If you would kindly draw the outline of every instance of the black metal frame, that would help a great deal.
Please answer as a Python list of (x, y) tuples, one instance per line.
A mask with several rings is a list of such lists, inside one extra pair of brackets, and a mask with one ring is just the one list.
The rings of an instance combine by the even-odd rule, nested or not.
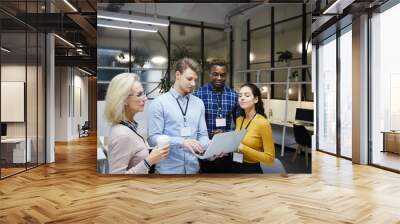
[[(167, 72), (166, 74), (168, 82), (172, 81), (171, 80), (171, 70), (172, 70), (170, 62), (171, 58), (171, 25), (179, 25), (200, 28), (201, 34), (200, 40), (201, 52), (201, 64), (202, 70), (203, 72), (205, 67), (205, 63), (204, 40), (205, 40), (204, 35), (204, 30), (207, 29), (213, 30), (224, 31), (224, 29), (222, 28), (205, 25), (203, 21), (200, 22), (200, 25), (183, 22), (179, 21), (175, 21), (168, 17), (170, 24), (167, 29), (168, 41), (166, 42), (166, 46), (168, 58)], [(230, 87), (233, 88), (233, 64), (234, 66), (233, 57), (233, 30), (230, 33), (230, 46), (229, 53), (230, 63), (229, 61), (230, 67)], [(132, 62), (131, 63), (132, 40), (132, 33), (133, 32), (129, 31), (129, 72), (131, 72)], [(199, 83), (202, 85), (204, 84), (204, 79), (203, 75), (200, 75)]]
[[(304, 4), (302, 6), (302, 65), (307, 65), (307, 51), (306, 47), (307, 41), (307, 10), (307, 6), (308, 5)], [(307, 100), (306, 99), (306, 84), (302, 84), (301, 89), (302, 87), (301, 94), (302, 92), (301, 99), (303, 101)], [(303, 68), (302, 71), (302, 80), (306, 81), (306, 69)]]
[(316, 122), (315, 127), (316, 148), (318, 151), (319, 147), (319, 115), (318, 117), (319, 111), (319, 99), (318, 101), (319, 95), (319, 65), (318, 61), (319, 55), (319, 44), (317, 44), (315, 48), (315, 68), (316, 72), (315, 79), (316, 86), (315, 93), (315, 106)]
[(340, 89), (341, 68), (340, 61), (340, 41), (341, 32), (338, 28), (336, 31), (336, 154), (341, 157), (341, 123), (340, 102), (341, 104)]
[[(271, 41), (270, 45), (271, 55), (271, 67), (275, 67), (275, 8), (273, 7), (271, 7)], [(274, 99), (275, 97), (275, 85), (271, 85), (271, 89), (270, 94), (271, 99)], [(274, 82), (275, 80), (275, 71), (271, 71), (271, 82)]]
[(370, 10), (368, 13), (368, 26), (367, 37), (368, 45), (367, 62), (368, 60), (367, 79), (368, 86), (367, 105), (368, 110), (367, 113), (367, 117), (368, 121), (367, 128), (368, 138), (367, 136), (368, 146), (368, 164), (372, 164), (373, 166), (373, 156), (372, 137), (372, 112), (371, 114), (372, 108), (372, 101), (371, 103), (372, 97), (371, 98), (372, 88), (372, 82), (371, 84), (372, 76), (372, 67), (371, 63), (372, 47), (372, 28), (371, 30), (372, 22), (371, 24), (372, 17), (372, 13)]
[[(247, 24), (246, 43), (246, 69), (250, 69), (250, 50), (251, 44), (250, 27), (250, 19), (248, 19), (246, 23)], [(246, 78), (245, 82), (250, 82), (250, 73), (246, 73)]]
[(230, 50), (229, 48), (230, 54), (229, 52), (230, 60), (230, 64), (229, 62), (230, 69), (229, 74), (232, 74), (230, 75), (229, 84), (230, 88), (233, 88), (234, 79), (233, 70), (233, 66), (234, 56), (232, 50), (233, 52), (233, 46), (234, 42), (233, 35), (233, 31), (231, 31), (230, 34), (230, 41), (229, 39), (230, 43), (229, 46)]
[[(351, 161), (353, 159), (348, 157), (341, 155), (341, 128), (340, 105), (341, 100), (340, 97), (340, 79), (341, 75), (340, 60), (340, 38), (343, 33), (341, 31), (345, 30), (349, 25), (342, 28), (336, 25), (336, 32), (322, 40), (316, 45), (316, 81), (316, 115), (317, 120), (316, 129), (316, 150), (321, 152)], [(335, 59), (336, 67), (336, 125), (336, 153), (329, 152), (319, 148), (319, 118), (318, 113), (319, 115), (319, 110), (318, 106), (319, 106), (318, 100), (319, 96), (319, 45), (325, 41), (329, 39), (335, 35), (335, 39), (331, 41), (336, 41), (336, 61)]]
[(371, 59), (372, 53), (372, 25), (373, 13), (376, 12), (382, 13), (389, 9), (397, 4), (400, 4), (400, 0), (389, 0), (375, 9), (371, 9), (367, 11), (368, 15), (367, 26), (367, 44), (368, 48), (367, 59), (367, 86), (368, 90), (367, 99), (367, 109), (368, 107), (367, 116), (368, 123), (367, 126), (367, 133), (368, 161), (368, 165), (379, 168), (385, 170), (397, 173), (400, 173), (400, 170), (395, 169), (377, 164), (373, 163), (373, 152), (372, 129), (372, 74), (372, 57)]
[[(275, 26), (282, 23), (297, 19), (302, 18), (302, 56), (298, 59), (301, 60), (303, 65), (307, 65), (307, 53), (306, 49), (307, 39), (307, 15), (313, 14), (311, 12), (307, 13), (306, 8), (307, 10), (307, 4), (303, 3), (302, 6), (302, 14), (278, 21), (275, 21), (275, 7), (271, 5), (271, 20), (270, 24), (265, 25), (250, 29), (250, 18), (247, 22), (247, 37), (248, 41), (247, 46), (247, 69), (250, 69), (250, 65), (254, 64), (265, 63), (271, 63), (271, 68), (275, 68)], [(269, 26), (271, 30), (271, 41), (270, 45), (271, 57), (271, 61), (260, 62), (256, 63), (250, 63), (249, 57), (250, 53), (251, 41), (251, 32), (253, 32), (264, 28), (268, 28)], [(303, 101), (313, 102), (313, 100), (307, 100), (305, 96), (306, 90), (306, 84), (302, 84), (302, 93), (305, 95), (301, 97)], [(285, 98), (275, 98), (275, 86), (271, 84), (271, 99), (276, 99), (281, 100)], [(302, 69), (302, 80), (306, 81), (306, 69)], [(271, 82), (275, 81), (275, 72), (271, 70)], [(246, 81), (250, 81), (250, 77), (248, 73)], [(289, 100), (290, 101), (298, 101), (296, 100)], [(268, 33), (265, 34), (268, 35)]]
[(205, 66), (204, 49), (204, 23), (202, 20), (201, 25), (201, 33), (200, 38), (201, 36), (200, 40), (201, 42), (200, 44), (201, 48), (200, 46), (201, 54), (201, 67), (202, 75), (201, 73), (200, 78), (199, 82), (201, 86), (202, 85), (204, 84), (204, 79), (203, 75), (205, 70), (204, 71)]
[[(38, 139), (39, 131), (39, 107), (37, 106), (36, 111), (36, 139), (37, 144), (36, 161), (34, 165), (28, 167), (28, 159), (27, 150), (28, 128), (27, 121), (28, 123), (27, 115), (28, 117), (27, 108), (27, 92), (28, 70), (27, 66), (28, 62), (28, 30), (33, 30), (36, 34), (36, 94), (37, 103), (38, 106), (39, 101), (39, 78), (39, 68), (38, 70), (39, 62), (39, 35), (40, 31), (24, 23), (25, 31), (20, 33), (25, 35), (25, 72), (24, 95), (24, 103), (25, 137), (25, 169), (11, 174), (6, 176), (2, 176), (2, 167), (0, 167), (0, 180), (2, 180), (27, 171), (34, 168), (38, 167), (47, 163), (47, 33), (43, 33), (44, 47), (44, 53), (43, 57), (44, 61), (44, 68), (42, 71), (44, 76), (42, 80), (44, 83), (44, 101), (43, 99), (44, 107), (44, 120), (41, 122), (44, 122), (44, 134), (43, 138), (44, 144), (44, 159), (43, 163), (39, 163), (39, 143)], [(0, 52), (0, 69), (2, 66), (2, 57)], [(25, 0), (25, 11), (27, 11), (27, 0)], [(1, 40), (2, 32), (0, 32), (0, 44)], [(0, 159), (1, 157), (1, 143), (0, 145)], [(0, 70), (0, 82), (1, 80), (1, 68)], [(27, 18), (27, 14), (25, 12), (25, 19)], [(35, 6), (38, 12), (38, 5)], [(47, 13), (47, 6), (46, 11)], [(38, 3), (38, 1), (35, 2)]]

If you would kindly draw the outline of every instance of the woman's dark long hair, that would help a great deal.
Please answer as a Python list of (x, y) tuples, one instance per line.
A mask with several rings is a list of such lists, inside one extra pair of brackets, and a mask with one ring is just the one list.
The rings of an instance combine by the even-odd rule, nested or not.
[[(257, 113), (267, 118), (266, 114), (265, 114), (263, 102), (261, 96), (261, 92), (259, 88), (255, 85), (251, 83), (248, 83), (244, 84), (239, 88), (248, 87), (251, 89), (252, 93), (255, 98), (258, 98), (258, 101), (255, 105), (255, 109)], [(245, 112), (241, 107), (240, 109), (240, 115), (244, 117), (245, 117)]]

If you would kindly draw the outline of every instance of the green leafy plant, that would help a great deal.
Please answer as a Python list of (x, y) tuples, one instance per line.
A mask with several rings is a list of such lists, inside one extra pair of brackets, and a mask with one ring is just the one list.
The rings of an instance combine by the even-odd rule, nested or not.
[(161, 93), (165, 93), (169, 91), (173, 84), (172, 82), (167, 79), (167, 76), (163, 76), (165, 77), (161, 78), (159, 86), (160, 88), (159, 92)]
[(149, 61), (150, 57), (149, 53), (144, 49), (138, 47), (134, 47), (132, 51), (132, 54), (134, 58), (133, 63), (139, 65), (141, 67), (143, 67), (145, 63)]
[(277, 52), (278, 56), (278, 61), (280, 62), (284, 62), (288, 64), (288, 66), (290, 62), (293, 58), (293, 53), (287, 50), (285, 51), (281, 51)]
[(297, 71), (293, 71), (290, 76), (289, 79), (293, 81), (297, 81), (299, 76), (299, 71), (295, 70)]

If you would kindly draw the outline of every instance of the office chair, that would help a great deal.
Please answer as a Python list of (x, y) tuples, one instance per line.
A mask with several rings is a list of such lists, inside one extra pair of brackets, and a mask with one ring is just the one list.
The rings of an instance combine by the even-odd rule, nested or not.
[(81, 136), (85, 136), (85, 137), (89, 135), (89, 133), (88, 133), (90, 128), (89, 123), (89, 121), (85, 121), (84, 125), (81, 127), (80, 128), (78, 124), (79, 135), (79, 139)]
[(297, 154), (301, 152), (301, 148), (303, 148), (305, 149), (306, 167), (308, 167), (308, 154), (309, 150), (308, 150), (309, 148), (311, 153), (311, 136), (307, 130), (303, 125), (293, 124), (293, 127), (295, 140), (298, 145), (298, 146), (294, 155), (292, 158), (292, 161), (296, 160)]

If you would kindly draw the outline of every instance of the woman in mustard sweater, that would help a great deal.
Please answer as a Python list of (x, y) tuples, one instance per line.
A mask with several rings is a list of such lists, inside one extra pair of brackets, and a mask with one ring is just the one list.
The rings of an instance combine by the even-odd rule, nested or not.
[(266, 118), (264, 111), (263, 103), (261, 97), (261, 93), (259, 89), (256, 85), (248, 83), (241, 86), (239, 94), (239, 103), (241, 116), (236, 119), (236, 131), (247, 129), (247, 133), (239, 146), (239, 150), (243, 155), (243, 163), (235, 163), (235, 171), (238, 173), (262, 173), (262, 170), (260, 166), (260, 162), (271, 166), (274, 162), (275, 156), (275, 150), (271, 127), (269, 122)]

